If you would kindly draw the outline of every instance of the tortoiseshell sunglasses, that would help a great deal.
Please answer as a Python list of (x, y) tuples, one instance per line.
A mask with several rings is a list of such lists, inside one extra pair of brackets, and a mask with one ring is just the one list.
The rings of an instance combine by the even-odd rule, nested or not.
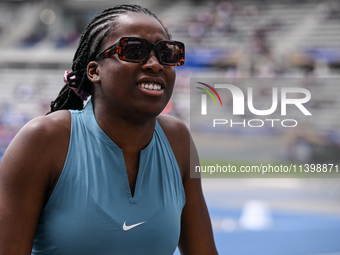
[(117, 53), (120, 60), (128, 62), (139, 63), (146, 63), (149, 58), (151, 52), (153, 49), (160, 64), (168, 66), (179, 66), (184, 64), (185, 60), (185, 48), (182, 42), (167, 40), (161, 40), (154, 44), (146, 39), (137, 37), (122, 37), (117, 42), (101, 52), (96, 56), (96, 60), (99, 60), (110, 57)]

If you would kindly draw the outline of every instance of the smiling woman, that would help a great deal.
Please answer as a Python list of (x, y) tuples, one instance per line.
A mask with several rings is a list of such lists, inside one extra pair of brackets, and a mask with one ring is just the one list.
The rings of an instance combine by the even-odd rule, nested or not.
[[(175, 66), (184, 65), (184, 43), (170, 40), (169, 34), (157, 17), (145, 8), (135, 5), (119, 5), (105, 10), (91, 21), (82, 35), (79, 46), (75, 54), (72, 71), (65, 73), (65, 85), (56, 100), (51, 103), (51, 112), (46, 116), (34, 119), (21, 130), (7, 149), (0, 166), (0, 254), (64, 254), (92, 254), (173, 254), (178, 244), (181, 254), (217, 254), (213, 238), (210, 220), (202, 193), (200, 179), (190, 179), (190, 135), (185, 125), (175, 118), (160, 114), (170, 100), (175, 80)], [(199, 165), (196, 151), (191, 151), (194, 165)], [(84, 102), (91, 94), (91, 98), (84, 108)]]

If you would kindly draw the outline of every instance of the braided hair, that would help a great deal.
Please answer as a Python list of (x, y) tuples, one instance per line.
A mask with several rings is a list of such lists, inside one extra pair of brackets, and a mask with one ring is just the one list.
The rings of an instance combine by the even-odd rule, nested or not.
[(163, 27), (170, 39), (170, 36), (163, 24), (151, 11), (138, 5), (130, 4), (119, 5), (106, 9), (92, 19), (83, 32), (80, 38), (80, 42), (73, 59), (72, 70), (71, 72), (67, 74), (67, 80), (65, 85), (61, 90), (57, 98), (50, 103), (51, 110), (48, 114), (61, 109), (70, 109), (79, 110), (83, 109), (84, 105), (83, 100), (76, 94), (83, 93), (93, 95), (94, 91), (94, 86), (87, 76), (87, 66), (90, 61), (94, 61), (101, 47), (103, 39), (112, 32), (117, 24), (117, 17), (131, 12), (147, 14), (157, 19)]

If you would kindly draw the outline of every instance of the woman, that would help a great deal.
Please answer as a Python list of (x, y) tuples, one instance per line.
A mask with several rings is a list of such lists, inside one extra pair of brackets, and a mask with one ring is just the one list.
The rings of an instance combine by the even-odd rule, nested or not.
[[(105, 10), (91, 21), (82, 36), (74, 60), (71, 73), (65, 75), (66, 84), (55, 101), (51, 105), (51, 114), (34, 119), (21, 130), (8, 148), (2, 160), (0, 170), (0, 254), (94, 254), (172, 254), (178, 244), (181, 254), (217, 254), (213, 239), (211, 225), (201, 188), (200, 179), (190, 178), (190, 134), (184, 125), (174, 117), (159, 115), (171, 97), (175, 78), (174, 66), (184, 64), (184, 47), (182, 43), (172, 41), (162, 23), (148, 10), (136, 5), (122, 5)], [(91, 99), (83, 110), (83, 102), (89, 94)], [(198, 164), (197, 152), (193, 164)]]

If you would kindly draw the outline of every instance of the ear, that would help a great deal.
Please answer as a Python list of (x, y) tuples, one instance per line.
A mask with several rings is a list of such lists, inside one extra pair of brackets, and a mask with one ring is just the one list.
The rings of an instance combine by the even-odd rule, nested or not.
[(91, 61), (87, 66), (87, 76), (89, 80), (93, 83), (99, 83), (100, 81), (98, 66), (98, 63), (95, 61)]

